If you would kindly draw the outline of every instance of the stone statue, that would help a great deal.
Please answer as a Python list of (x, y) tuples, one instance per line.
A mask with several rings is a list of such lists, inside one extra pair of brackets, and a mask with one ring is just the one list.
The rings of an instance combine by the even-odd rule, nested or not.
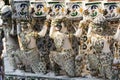
[(56, 47), (56, 51), (51, 51), (50, 58), (50, 62), (51, 60), (52, 67), (56, 74), (57, 76), (59, 73), (60, 69), (64, 70), (68, 76), (72, 76), (71, 77), (75, 76), (75, 61), (74, 63), (75, 56), (74, 52), (72, 48), (72, 46), (69, 39), (69, 36), (63, 32), (62, 31), (62, 27), (63, 29), (61, 19), (62, 18), (58, 19), (60, 18), (56, 18), (52, 20), (51, 25), (50, 34), (49, 34), (50, 36), (54, 41)]
[(36, 38), (39, 37), (44, 37), (46, 33), (47, 29), (47, 27), (48, 26), (44, 25), (42, 30), (39, 32), (35, 32), (32, 28), (31, 24), (27, 22), (18, 22), (18, 26), (16, 27), (20, 28), (18, 30), (19, 32), (21, 27), (21, 32), (18, 33), (18, 38), (20, 49), (22, 52), (19, 56), (23, 59), (24, 57), (28, 62), (28, 63), (32, 69), (34, 73), (42, 73), (42, 74), (46, 73), (46, 64), (44, 60), (44, 58), (40, 52), (39, 52), (36, 42)]
[(91, 42), (94, 49), (95, 49), (95, 54), (98, 56), (96, 56), (99, 61), (98, 65), (99, 71), (102, 77), (110, 79), (113, 79), (113, 71), (112, 66), (114, 57), (113, 53), (114, 55), (114, 46), (113, 46), (116, 41), (114, 40), (119, 38), (114, 37), (116, 38), (114, 39), (113, 37), (115, 33), (116, 29), (115, 31), (116, 28), (113, 26), (112, 26), (106, 22), (106, 18), (101, 14), (97, 16), (89, 25), (88, 33), (87, 37), (88, 35), (91, 39)]
[(44, 37), (38, 37), (36, 41), (37, 42), (37, 46), (42, 55), (44, 56), (46, 64), (47, 70), (47, 72), (49, 72), (51, 68), (49, 57), (50, 52), (51, 50), (55, 50), (55, 47), (53, 39), (51, 39), (49, 35), (51, 23), (51, 20), (50, 19), (38, 18), (33, 20), (36, 20), (34, 21), (36, 22), (31, 24), (34, 25), (34, 30), (38, 32), (41, 30), (43, 29), (41, 28), (45, 27), (42, 25), (46, 25), (48, 27), (46, 33)]
[(88, 26), (91, 21), (91, 16), (90, 18), (89, 13), (86, 9), (83, 13), (84, 14), (83, 18), (84, 19), (80, 21), (79, 26), (75, 34), (74, 33), (75, 36), (80, 38), (79, 44), (80, 42), (79, 49), (79, 53), (80, 54), (76, 55), (75, 61), (76, 71), (76, 76), (90, 77), (90, 73), (91, 75), (90, 70), (88, 70), (89, 66), (87, 65), (89, 65), (88, 60), (89, 51), (87, 50), (92, 46), (87, 45), (89, 44), (89, 37), (88, 39), (87, 34)]
[(16, 52), (19, 47), (19, 46), (17, 42), (17, 36), (15, 36), (14, 29), (12, 25), (12, 21), (11, 16), (12, 14), (10, 6), (4, 6), (1, 10), (2, 14), (2, 18), (4, 22), (3, 23), (3, 29), (4, 33), (3, 46), (4, 46), (3, 55), (4, 61), (5, 73), (9, 73), (14, 72), (17, 68), (17, 66), (15, 58)]

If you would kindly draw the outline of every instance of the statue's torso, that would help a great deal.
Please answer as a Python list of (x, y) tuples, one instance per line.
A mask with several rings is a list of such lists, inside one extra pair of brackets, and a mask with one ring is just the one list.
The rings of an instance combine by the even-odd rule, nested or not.
[(20, 34), (20, 38), (18, 39), (20, 39), (21, 49), (25, 50), (28, 49), (36, 48), (36, 40), (34, 36), (30, 35), (30, 33), (28, 32), (23, 32)]
[(68, 38), (68, 36), (63, 33), (57, 32), (56, 33), (54, 38), (54, 42), (57, 49), (60, 50), (71, 49), (71, 44)]

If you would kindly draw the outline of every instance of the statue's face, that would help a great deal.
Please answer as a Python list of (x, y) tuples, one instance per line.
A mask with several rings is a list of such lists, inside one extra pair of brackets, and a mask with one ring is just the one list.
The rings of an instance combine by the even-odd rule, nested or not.
[(60, 22), (56, 22), (55, 27), (56, 30), (59, 31), (62, 29), (62, 26)]

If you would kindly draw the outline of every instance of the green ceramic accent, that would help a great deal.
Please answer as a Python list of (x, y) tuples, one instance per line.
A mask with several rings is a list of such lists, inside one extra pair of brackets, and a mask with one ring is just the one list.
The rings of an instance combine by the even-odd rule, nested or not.
[(77, 10), (76, 12), (74, 12), (70, 15), (73, 16), (77, 16), (78, 14)]
[(90, 16), (94, 17), (97, 16), (97, 12), (95, 12)]
[(39, 16), (43, 14), (42, 11), (40, 12), (35, 13), (35, 15)]

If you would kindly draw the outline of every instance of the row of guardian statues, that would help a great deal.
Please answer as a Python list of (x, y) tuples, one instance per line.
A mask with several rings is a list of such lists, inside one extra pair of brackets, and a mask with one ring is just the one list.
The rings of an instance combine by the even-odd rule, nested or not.
[[(118, 66), (120, 65), (120, 7), (115, 3), (110, 4), (110, 10), (113, 11), (113, 10), (118, 12), (113, 13), (115, 14), (108, 15), (109, 11), (106, 10), (108, 9), (104, 9), (99, 12), (97, 5), (91, 6), (92, 12), (95, 12), (91, 15), (90, 9), (84, 9), (81, 14), (81, 16), (73, 17), (77, 14), (76, 10), (79, 5), (75, 6), (77, 5), (72, 6), (73, 10), (69, 9), (70, 7), (65, 11), (67, 13), (63, 14), (58, 10), (62, 9), (60, 5), (54, 5), (55, 9), (54, 9), (49, 5), (47, 9), (48, 11), (49, 12), (45, 13), (41, 11), (42, 9), (46, 10), (46, 8), (41, 8), (45, 5), (39, 5), (32, 3), (34, 5), (29, 9), (26, 7), (28, 3), (27, 1), (22, 1), (18, 0), (18, 3), (17, 0), (15, 1), (11, 1), (10, 6), (6, 5), (4, 5), (1, 9), (1, 14), (0, 25), (4, 33), (4, 37), (2, 39), (3, 43), (3, 47), (2, 56), (4, 63), (4, 69), (5, 73), (13, 73), (17, 74), (24, 73), (29, 72), (27, 73), (32, 73), (45, 75), (50, 72), (53, 72), (55, 76), (64, 75), (66, 75), (70, 77), (93, 77), (91, 76), (97, 77), (101, 77), (106, 78), (110, 80), (114, 80), (116, 74), (116, 70), (118, 70)], [(33, 7), (35, 5), (37, 5), (37, 10)], [(62, 10), (63, 12), (63, 7)]]

